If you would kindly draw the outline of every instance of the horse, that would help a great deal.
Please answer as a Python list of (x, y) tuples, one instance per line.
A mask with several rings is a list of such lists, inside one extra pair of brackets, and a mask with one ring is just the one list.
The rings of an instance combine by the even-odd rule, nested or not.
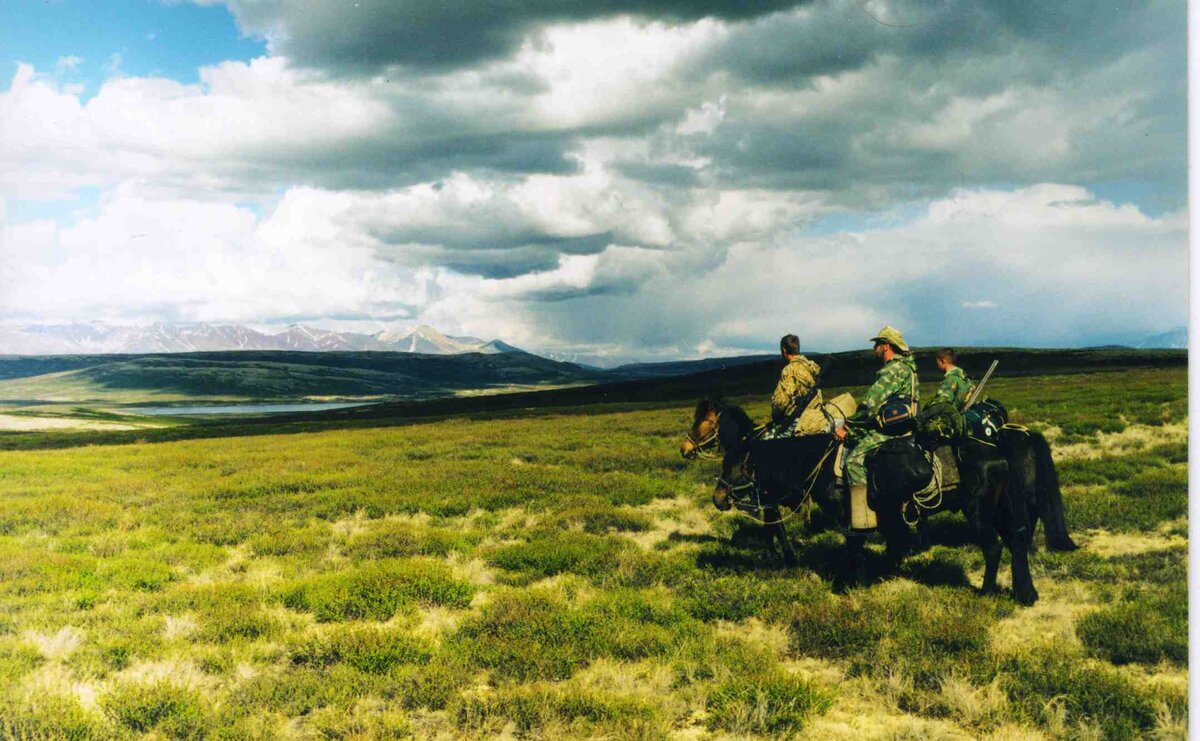
[(807, 501), (814, 501), (833, 522), (840, 519), (841, 502), (836, 495), (834, 464), (837, 443), (830, 433), (768, 440), (743, 439), (728, 450), (723, 458), (721, 474), (714, 489), (713, 502), (718, 509), (726, 511), (735, 507), (749, 514), (766, 526), (769, 536), (777, 537), (785, 562), (790, 566), (796, 565), (797, 561), (785, 524), (790, 515), (781, 516), (781, 506), (794, 513)]
[[(997, 579), (1003, 544), (1011, 553), (1013, 599), (1024, 605), (1032, 605), (1039, 597), (1033, 583), (1028, 560), (1030, 516), (1027, 511), (1025, 491), (1013, 486), (1009, 463), (1003, 451), (994, 446), (969, 439), (957, 447), (955, 454), (960, 482), (951, 490), (937, 493), (941, 496), (939, 505), (925, 511), (944, 509), (960, 511), (966, 519), (973, 537), (983, 552), (985, 568), (981, 592), (997, 593)], [(889, 559), (897, 566), (910, 549), (912, 540), (905, 511), (912, 497), (913, 468), (920, 469), (924, 454), (911, 437), (890, 439), (867, 460), (872, 506), (876, 513), (879, 531), (884, 535)]]
[[(770, 441), (751, 440), (752, 422), (742, 409), (705, 397), (697, 403), (693, 425), (681, 447), (681, 455), (690, 459), (719, 447), (727, 450), (712, 501), (719, 509), (727, 510), (739, 502), (738, 492), (751, 491), (757, 499), (753, 504), (773, 535), (779, 539), (786, 563), (796, 562), (778, 506), (794, 508), (809, 497), (825, 511), (845, 509), (845, 497), (837, 498), (832, 469), (834, 441), (831, 435), (818, 435)], [(1031, 604), (1038, 598), (1028, 567), (1029, 531), (1036, 522), (1025, 505), (1030, 494), (1051, 488), (1057, 493), (1057, 475), (1049, 476), (1055, 486), (1026, 481), (1028, 472), (1044, 478), (1049, 447), (1039, 459), (1035, 443), (1026, 438), (1027, 445), (1014, 438), (1006, 449), (970, 441), (959, 447), (960, 483), (955, 509), (963, 512), (985, 557), (984, 591), (995, 591), (1002, 541), (1013, 555), (1013, 596), (1023, 604)], [(911, 539), (903, 509), (914, 493), (927, 483), (930, 475), (913, 474), (913, 469), (929, 464), (910, 438), (896, 438), (868, 460), (879, 530), (885, 538), (889, 563), (898, 566), (910, 548)], [(863, 581), (864, 534), (848, 531), (846, 538), (849, 563), (857, 581)], [(1011, 476), (1007, 455), (1014, 452), (1023, 456), (1033, 452), (1033, 469), (1021, 469)], [(768, 471), (766, 480), (758, 480), (760, 468)]]
[[(1031, 552), (1037, 549), (1034, 537), (1039, 520), (1043, 525), (1048, 549), (1054, 551), (1071, 551), (1077, 548), (1068, 531), (1058, 476), (1049, 444), (1041, 433), (1010, 426), (1000, 428), (999, 448), (1008, 463), (1009, 480), (1008, 485), (1013, 496), (1024, 496), (1029, 523), (1025, 530)], [(698, 457), (718, 457), (721, 451), (727, 451), (751, 434), (755, 428), (752, 419), (739, 407), (726, 404), (720, 397), (708, 396), (697, 401), (692, 427), (681, 445), (681, 454), (686, 460)]]

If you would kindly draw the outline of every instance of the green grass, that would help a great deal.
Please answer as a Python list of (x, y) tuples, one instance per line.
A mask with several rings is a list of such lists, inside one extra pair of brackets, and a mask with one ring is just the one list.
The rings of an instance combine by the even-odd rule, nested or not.
[[(842, 537), (791, 526), (803, 566), (785, 569), (757, 525), (711, 508), (712, 462), (682, 462), (677, 449), (691, 417), (691, 404), (664, 401), (473, 415), (384, 426), (253, 427), (238, 436), (0, 452), (0, 739), (493, 737), (507, 730), (530, 738), (823, 737), (852, 713), (886, 737), (921, 721), (976, 738), (1006, 728), (1053, 737), (1143, 738), (1163, 733), (1164, 713), (1186, 718), (1186, 546), (1186, 447), (1172, 437), (1185, 420), (1186, 378), (1182, 369), (1138, 369), (1065, 376), (998, 379), (993, 390), (1020, 422), (1059, 433), (1053, 444), (1097, 445), (1100, 435), (1149, 426), (1100, 455), (1060, 461), (1069, 522), (1086, 547), (1073, 553), (1038, 552), (1031, 560), (1053, 630), (1008, 597), (977, 594), (982, 560), (958, 514), (939, 515), (932, 524), (937, 545), (909, 560), (897, 576), (849, 591), (835, 584)], [(1100, 528), (1132, 545), (1111, 552), (1090, 548), (1088, 528)], [(234, 429), (203, 426), (159, 431), (167, 436)], [(767, 408), (762, 395), (741, 400), (761, 419)], [(882, 561), (882, 543), (871, 543), (871, 559)]]

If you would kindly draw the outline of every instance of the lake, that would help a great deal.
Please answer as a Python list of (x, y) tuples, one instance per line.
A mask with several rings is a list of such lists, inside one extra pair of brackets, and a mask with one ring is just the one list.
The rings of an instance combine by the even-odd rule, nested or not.
[(193, 416), (202, 415), (268, 414), (277, 413), (319, 411), (370, 405), (374, 402), (343, 402), (339, 403), (302, 403), (280, 404), (250, 404), (194, 406), (152, 407), (133, 407), (121, 410), (133, 414), (148, 415)]

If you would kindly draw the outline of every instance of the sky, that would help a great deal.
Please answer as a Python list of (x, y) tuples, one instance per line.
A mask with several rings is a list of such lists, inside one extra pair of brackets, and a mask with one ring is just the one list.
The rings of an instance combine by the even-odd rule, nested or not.
[(218, 322), (269, 328), (292, 322), (359, 332), (427, 323), (447, 333), (499, 339), (527, 349), (642, 361), (775, 351), (781, 334), (797, 333), (804, 348), (827, 351), (862, 348), (883, 324), (898, 326), (913, 345), (1084, 346), (1130, 342), (1188, 324), (1185, 2), (1071, 2), (943, 0), (527, 0), (516, 2), (445, 0), (170, 0), (17, 0), (0, 8), (0, 324)]

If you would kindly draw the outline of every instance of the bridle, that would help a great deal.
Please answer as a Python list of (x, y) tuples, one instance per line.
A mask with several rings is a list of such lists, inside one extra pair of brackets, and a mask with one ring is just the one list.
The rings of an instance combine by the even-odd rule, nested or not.
[(719, 423), (722, 412), (718, 412), (713, 422), (711, 432), (700, 440), (696, 440), (691, 431), (685, 436), (685, 441), (691, 443), (696, 452), (695, 456), (705, 459), (716, 459), (721, 456), (715, 451), (710, 449), (718, 441), (719, 433)]

